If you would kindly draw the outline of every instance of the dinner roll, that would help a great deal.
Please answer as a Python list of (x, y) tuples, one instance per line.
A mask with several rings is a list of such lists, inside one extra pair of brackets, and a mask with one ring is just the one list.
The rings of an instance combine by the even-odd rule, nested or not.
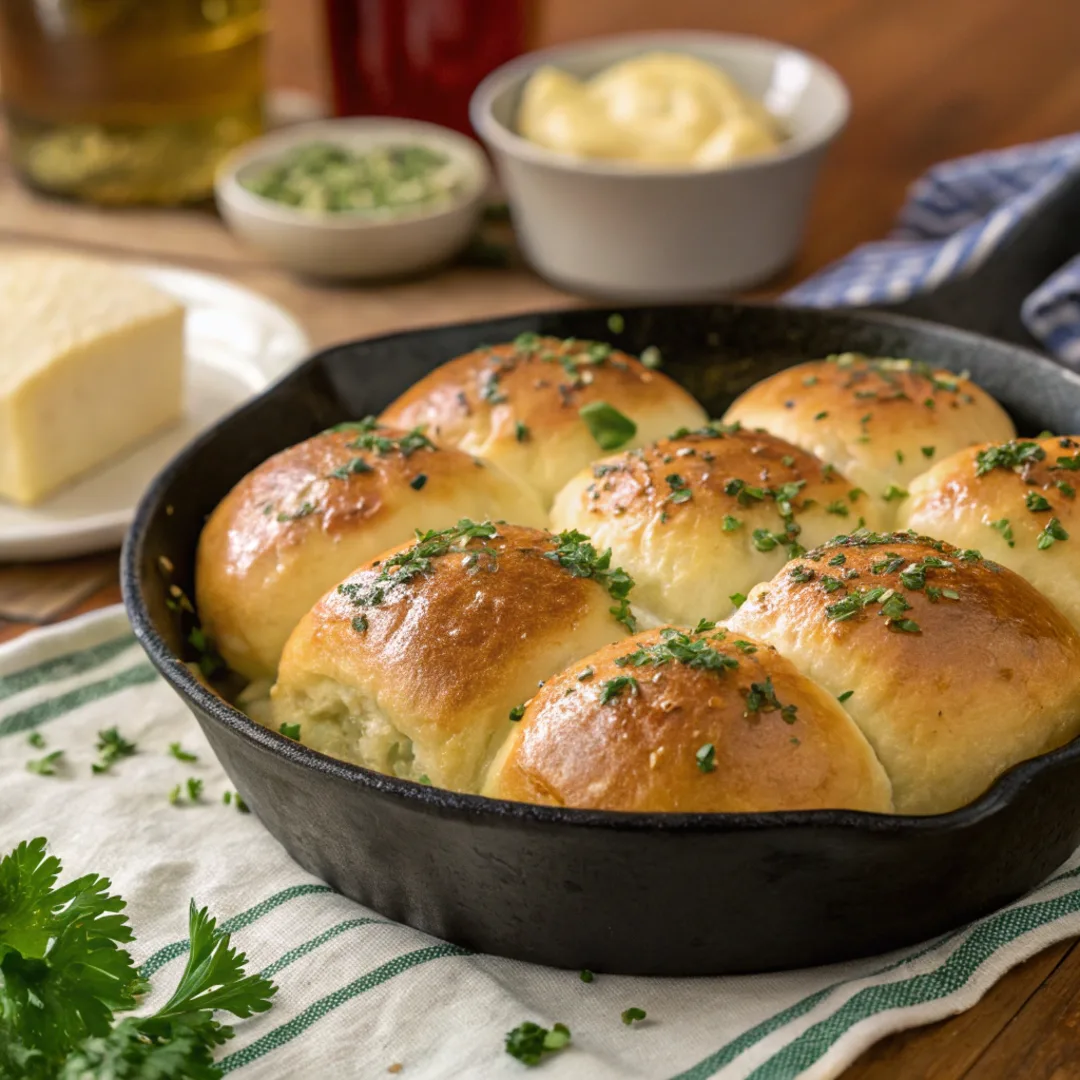
[(770, 647), (703, 624), (693, 631), (667, 627), (609, 645), (547, 682), (526, 706), (523, 716), (491, 767), (482, 793), (489, 796), (550, 805), (624, 811), (730, 812), (838, 808), (888, 812), (892, 807), (889, 781), (868, 742), (835, 699)]
[(633, 624), (626, 597), (633, 583), (585, 540), (518, 526), (464, 521), (453, 528), (428, 534), (365, 565), (321, 599), (296, 627), (285, 648), (272, 698), (275, 724), (298, 724), (300, 740), (319, 751), (384, 772), (461, 791), (476, 791), (484, 768), (512, 727), (511, 712), (545, 680), (578, 657), (627, 635)]
[(1059, 607), (1075, 626), (1080, 628), (1080, 514), (1076, 495), (1080, 482), (1080, 438), (1050, 437), (979, 446), (956, 453), (911, 482), (911, 497), (899, 505), (900, 526), (945, 539), (961, 547), (976, 547), (1027, 579)]
[(544, 513), (535, 496), (493, 467), (456, 450), (436, 448), (421, 432), (389, 429), (370, 419), (354, 424), (343, 424), (273, 456), (242, 479), (215, 509), (201, 535), (196, 568), (196, 600), (202, 624), (231, 668), (251, 679), (272, 678), (288, 634), (323, 593), (362, 563), (413, 535), (414, 529), (443, 529), (463, 517), (507, 519), (530, 525), (544, 524)]
[(483, 348), (449, 361), (415, 384), (382, 413), (383, 422), (405, 427), (424, 425), (431, 438), (494, 462), (514, 477), (534, 488), (548, 507), (556, 493), (577, 471), (609, 450), (645, 445), (681, 426), (698, 426), (708, 418), (694, 398), (669, 378), (606, 344), (573, 339), (561, 340), (529, 333), (520, 335), (512, 343)]
[(869, 740), (892, 782), (895, 807), (901, 813), (926, 814), (949, 811), (972, 801), (1013, 764), (1065, 744), (1080, 731), (1080, 637), (1064, 617), (1024, 579), (971, 550), (959, 550), (943, 542), (906, 534), (863, 534), (837, 539), (791, 563), (770, 582), (758, 586), (727, 624), (731, 632), (755, 636), (773, 645), (802, 671), (838, 697)]
[(934, 462), (962, 448), (987, 440), (1002, 441), (1015, 436), (1015, 426), (999, 404), (970, 380), (917, 361), (869, 358), (851, 353), (793, 366), (757, 383), (736, 399), (725, 415), (725, 421), (739, 421), (746, 427), (761, 427), (800, 446), (837, 467), (854, 484), (893, 508), (912, 480)]
[(732, 595), (747, 592), (755, 584), (772, 576), (791, 555), (862, 525), (881, 527), (879, 506), (812, 455), (768, 433), (732, 426), (710, 425), (689, 433), (681, 432), (650, 447), (606, 458), (580, 473), (557, 496), (552, 512), (553, 528), (581, 530), (602, 548), (612, 547), (614, 561), (635, 577), (635, 603), (661, 621), (685, 623), (729, 613)]

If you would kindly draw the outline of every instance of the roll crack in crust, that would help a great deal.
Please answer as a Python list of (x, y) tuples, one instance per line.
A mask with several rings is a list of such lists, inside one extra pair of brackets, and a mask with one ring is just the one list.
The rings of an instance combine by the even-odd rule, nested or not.
[(747, 427), (759, 427), (800, 446), (838, 468), (847, 478), (893, 510), (912, 480), (934, 462), (965, 447), (985, 441), (1002, 441), (1015, 437), (1015, 428), (1003, 408), (988, 394), (965, 377), (914, 360), (868, 357), (849, 353), (788, 368), (753, 385), (732, 404), (723, 418), (728, 422), (738, 421)]
[(889, 780), (865, 738), (835, 699), (767, 645), (704, 624), (693, 630), (669, 627), (644, 633), (601, 649), (548, 682), (525, 707), (524, 716), (493, 763), (482, 793), (490, 796), (542, 804), (623, 811), (724, 812), (840, 808), (887, 812), (892, 809)]
[(770, 582), (759, 585), (726, 624), (731, 632), (752, 635), (775, 646), (804, 673), (838, 696), (871, 743), (891, 780), (896, 812), (925, 814), (949, 811), (972, 801), (1011, 765), (1063, 745), (1080, 731), (1080, 637), (1058, 610), (1021, 577), (971, 551), (907, 533), (890, 535), (867, 534), (838, 539), (791, 563)]
[(462, 522), (455, 528), (422, 536), (358, 570), (320, 600), (289, 637), (272, 694), (274, 724), (300, 724), (300, 741), (329, 755), (382, 771), (456, 790), (476, 791), (484, 768), (512, 726), (511, 711), (546, 679), (580, 656), (627, 635), (634, 623), (626, 598), (633, 583), (582, 537), (562, 536), (514, 525)]
[(882, 510), (861, 491), (811, 454), (769, 433), (713, 424), (692, 432), (682, 431), (649, 447), (605, 458), (579, 474), (560, 492), (551, 511), (554, 529), (575, 528), (589, 535), (600, 548), (612, 547), (614, 561), (635, 577), (635, 603), (662, 622), (689, 623), (730, 613), (733, 594), (740, 594), (774, 574), (789, 557), (863, 525), (881, 527)]
[(952, 455), (915, 480), (899, 511), (899, 525), (941, 538), (962, 547), (976, 547), (1031, 582), (1065, 614), (1076, 628), (1080, 628), (1080, 508), (1076, 497), (1080, 482), (1080, 438), (1066, 436), (1012, 441), (1002, 444), (985, 444)]
[[(699, 426), (708, 416), (695, 399), (671, 379), (604, 343), (521, 334), (514, 342), (476, 350), (450, 361), (416, 383), (382, 413), (383, 422), (405, 427), (424, 425), (431, 439), (493, 461), (538, 493), (546, 507), (569, 478), (607, 450), (648, 444), (680, 426)], [(579, 413), (582, 408), (604, 402), (634, 422), (635, 432), (603, 448)]]
[(196, 598), (203, 625), (230, 667), (252, 680), (271, 679), (289, 633), (321, 595), (359, 565), (412, 536), (415, 529), (442, 529), (465, 517), (479, 520), (508, 518), (526, 525), (547, 524), (538, 499), (495, 468), (456, 450), (438, 448), (421, 432), (387, 428), (370, 419), (341, 425), (276, 454), (243, 478), (214, 510), (199, 540), (196, 570)]

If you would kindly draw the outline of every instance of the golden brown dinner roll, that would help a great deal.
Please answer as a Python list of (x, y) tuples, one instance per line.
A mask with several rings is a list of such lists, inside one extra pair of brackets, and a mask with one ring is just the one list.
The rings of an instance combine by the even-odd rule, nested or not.
[(299, 724), (301, 741), (327, 754), (385, 772), (461, 791), (476, 791), (483, 770), (511, 728), (511, 712), (546, 679), (580, 656), (627, 635), (633, 625), (627, 600), (632, 582), (584, 539), (519, 526), (463, 521), (453, 528), (430, 533), (367, 564), (326, 595), (302, 620), (286, 643), (272, 697), (275, 723)]
[(514, 342), (477, 350), (446, 363), (415, 384), (383, 412), (383, 422), (405, 427), (425, 424), (432, 439), (492, 461), (537, 491), (547, 507), (565, 482), (588, 463), (612, 450), (644, 445), (681, 426), (698, 426), (708, 418), (697, 401), (668, 377), (604, 343), (521, 334)]
[(753, 635), (775, 646), (804, 673), (838, 696), (871, 743), (892, 782), (896, 811), (923, 815), (951, 810), (973, 800), (1011, 765), (1064, 744), (1080, 732), (1080, 636), (1060, 613), (1021, 577), (971, 551), (907, 533), (890, 535), (866, 534), (840, 538), (789, 564), (770, 582), (758, 586), (727, 624), (730, 632)]
[(1030, 581), (1080, 629), (1080, 526), (1077, 491), (1080, 486), (1080, 438), (1050, 437), (1033, 440), (1015, 440), (1002, 444), (987, 444), (955, 453), (912, 481), (909, 498), (899, 505), (900, 526), (943, 539), (962, 547), (976, 547)]
[(545, 524), (543, 511), (534, 495), (491, 466), (456, 450), (436, 448), (421, 432), (389, 429), (370, 420), (341, 425), (273, 456), (241, 480), (214, 511), (202, 533), (197, 554), (196, 597), (201, 621), (230, 667), (251, 679), (272, 677), (286, 639), (301, 617), (324, 592), (363, 562), (413, 535), (414, 529), (442, 529), (464, 517), (514, 520), (529, 525)]
[(854, 484), (894, 508), (911, 481), (934, 462), (962, 448), (987, 440), (1002, 441), (1015, 436), (1015, 426), (999, 404), (970, 380), (916, 361), (896, 359), (871, 359), (851, 353), (793, 366), (757, 383), (740, 396), (727, 411), (725, 420), (765, 429), (800, 446), (837, 467)]
[(550, 805), (625, 811), (724, 812), (841, 808), (888, 812), (892, 807), (889, 781), (868, 742), (835, 699), (770, 647), (701, 623), (695, 631), (666, 627), (609, 645), (545, 683), (524, 709), (524, 714), (491, 767), (482, 793), (489, 796)]
[(747, 592), (753, 585), (772, 576), (792, 554), (863, 525), (880, 528), (882, 510), (832, 468), (805, 451), (770, 434), (732, 426), (709, 425), (638, 450), (603, 459), (575, 477), (558, 495), (552, 510), (553, 528), (581, 530), (602, 548), (612, 547), (614, 561), (635, 577), (635, 603), (660, 621), (683, 623), (724, 615), (732, 609), (731, 595)]

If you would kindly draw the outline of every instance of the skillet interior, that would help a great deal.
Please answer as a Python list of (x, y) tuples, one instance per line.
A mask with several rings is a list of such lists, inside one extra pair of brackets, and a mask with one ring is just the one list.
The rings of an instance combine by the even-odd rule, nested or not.
[(624, 307), (625, 330), (616, 336), (606, 327), (610, 308), (546, 313), (403, 333), (329, 348), (198, 439), (163, 471), (141, 502), (123, 554), (123, 592), (136, 634), (160, 671), (193, 711), (238, 790), (297, 862), (341, 891), (383, 914), (470, 948), (556, 966), (638, 974), (723, 974), (806, 966), (889, 950), (953, 928), (1022, 894), (1058, 866), (1080, 841), (1080, 741), (1012, 770), (974, 804), (949, 814), (922, 818), (828, 811), (724, 815), (660, 815), (600, 813), (502, 803), (415, 785), (330, 759), (259, 727), (198, 684), (185, 666), (184, 628), (165, 603), (172, 583), (191, 595), (194, 551), (204, 519), (233, 484), (270, 454), (339, 421), (378, 412), (417, 378), (454, 355), (527, 332), (609, 340), (632, 353), (654, 344), (664, 355), (664, 371), (688, 387), (715, 416), (747, 385), (794, 362), (844, 351), (913, 357), (970, 374), (1009, 409), (1022, 433), (1080, 431), (1080, 378), (1023, 349), (948, 328), (906, 319), (759, 306)]

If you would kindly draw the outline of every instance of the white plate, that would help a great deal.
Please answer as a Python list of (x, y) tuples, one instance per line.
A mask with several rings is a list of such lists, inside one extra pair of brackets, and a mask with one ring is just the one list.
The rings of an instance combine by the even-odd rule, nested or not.
[(43, 560), (74, 556), (119, 545), (131, 521), (139, 498), (159, 470), (194, 436), (290, 370), (311, 351), (309, 339), (298, 323), (281, 308), (250, 291), (215, 276), (176, 268), (138, 265), (130, 267), (184, 304), (187, 310), (185, 327), (186, 379), (185, 415), (177, 424), (58, 492), (43, 503), (27, 508), (0, 500), (0, 560)]

